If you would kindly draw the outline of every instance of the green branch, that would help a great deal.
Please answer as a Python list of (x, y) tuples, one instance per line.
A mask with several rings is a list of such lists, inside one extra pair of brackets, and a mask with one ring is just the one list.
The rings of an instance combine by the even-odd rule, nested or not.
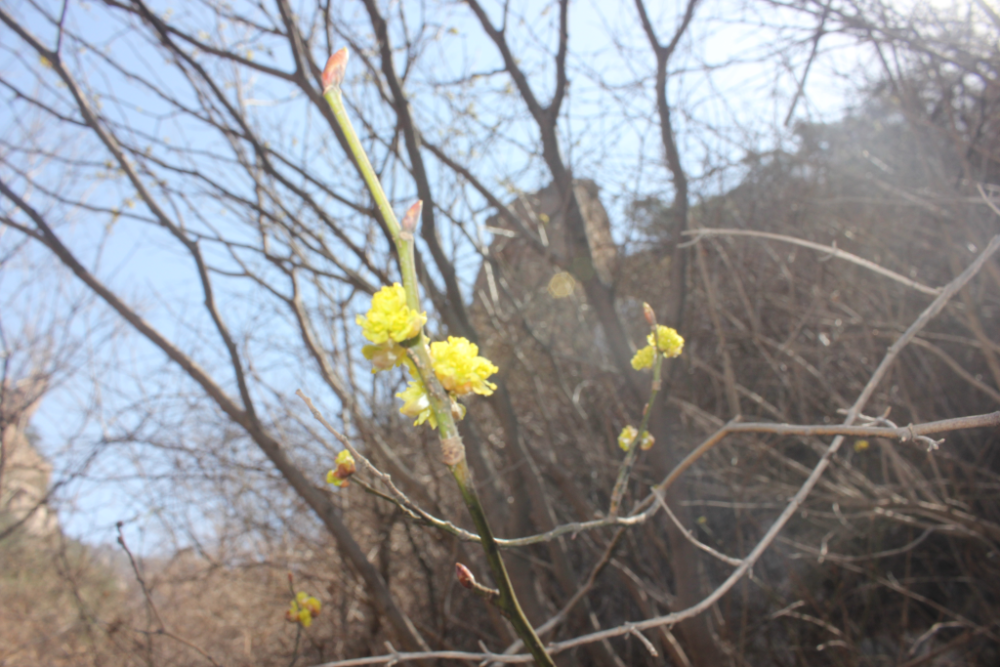
[[(480, 499), (474, 487), (452, 410), (452, 400), (435, 374), (427, 338), (421, 333), (406, 350), (426, 390), (429, 403), (436, 422), (441, 443), (443, 461), (452, 473), (474, 524), (498, 589), (496, 598), (488, 597), (510, 622), (540, 667), (554, 667), (554, 663), (521, 608)], [(420, 202), (411, 207), (401, 226), (397, 219), (346, 112), (340, 88), (348, 57), (346, 48), (331, 57), (323, 73), (324, 95), (347, 141), (351, 153), (372, 196), (388, 227), (397, 251), (408, 307), (419, 312), (420, 302), (415, 268), (413, 232), (420, 214)]]

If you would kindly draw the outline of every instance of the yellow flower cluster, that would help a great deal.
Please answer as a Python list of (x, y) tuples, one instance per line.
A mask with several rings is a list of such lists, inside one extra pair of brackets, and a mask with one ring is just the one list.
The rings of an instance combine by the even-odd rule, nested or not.
[[(434, 373), (453, 401), (453, 408), (458, 410), (460, 416), (464, 415), (464, 408), (455, 402), (455, 398), (473, 393), (489, 397), (497, 387), (486, 379), (500, 370), (487, 359), (478, 355), (479, 349), (477, 345), (461, 337), (449, 337), (446, 342), (435, 342), (430, 345), (430, 351)], [(437, 428), (437, 422), (431, 409), (425, 385), (418, 379), (410, 382), (406, 390), (396, 395), (405, 401), (400, 413), (416, 419), (414, 426), (428, 422), (432, 428)]]
[[(627, 452), (638, 435), (638, 430), (630, 425), (626, 425), (622, 430), (618, 438), (618, 444), (621, 449)], [(642, 450), (648, 450), (655, 444), (655, 439), (649, 432), (644, 432), (640, 440), (639, 445)]]
[(648, 345), (636, 352), (631, 362), (634, 369), (640, 370), (652, 367), (655, 357), (656, 348), (667, 358), (677, 357), (682, 353), (684, 340), (675, 329), (657, 324), (655, 341), (652, 333), (647, 336)]
[(426, 322), (426, 313), (419, 313), (407, 306), (405, 290), (398, 282), (390, 286), (385, 286), (373, 296), (371, 307), (365, 316), (357, 316), (356, 321), (362, 328), (364, 336), (373, 343), (378, 344), (391, 340), (401, 342), (416, 336)]
[(354, 457), (349, 450), (345, 449), (339, 452), (335, 460), (336, 468), (328, 472), (326, 479), (327, 483), (339, 487), (349, 485), (348, 479), (356, 471), (356, 465)]
[(418, 336), (427, 320), (426, 313), (421, 313), (407, 306), (405, 289), (397, 282), (392, 285), (384, 287), (373, 296), (371, 307), (365, 316), (358, 315), (355, 322), (362, 328), (363, 334), (374, 345), (365, 345), (362, 351), (365, 357), (373, 363), (373, 372), (392, 368), (403, 363), (406, 358), (405, 350), (400, 343)]
[[(407, 305), (406, 290), (398, 283), (380, 289), (373, 297), (371, 307), (365, 316), (357, 316), (356, 321), (371, 344), (363, 347), (364, 357), (372, 362), (374, 372), (405, 364), (413, 378), (406, 390), (396, 395), (405, 402), (401, 409), (402, 414), (415, 418), (415, 426), (428, 421), (432, 428), (437, 427), (426, 389), (405, 348), (400, 344), (418, 336), (427, 320), (426, 313), (419, 313)], [(491, 395), (497, 386), (487, 379), (499, 369), (484, 357), (479, 356), (478, 346), (462, 337), (449, 337), (447, 341), (432, 343), (429, 348), (434, 373), (452, 400), (451, 408), (457, 419), (464, 415), (464, 408), (454, 400), (471, 393), (486, 396)], [(350, 460), (350, 472), (341, 475), (340, 457), (338, 457), (338, 469), (328, 474), (328, 482), (341, 486), (353, 471), (354, 461)]]
[(435, 374), (446, 390), (456, 396), (462, 396), (472, 392), (485, 396), (491, 395), (496, 388), (495, 384), (486, 380), (489, 376), (500, 370), (487, 359), (478, 355), (479, 350), (478, 346), (464, 338), (450, 336), (446, 342), (433, 342), (430, 347)]
[(288, 609), (285, 614), (286, 621), (293, 623), (298, 623), (307, 628), (311, 625), (313, 619), (319, 615), (322, 607), (320, 601), (304, 592), (299, 592), (294, 600), (292, 600)]

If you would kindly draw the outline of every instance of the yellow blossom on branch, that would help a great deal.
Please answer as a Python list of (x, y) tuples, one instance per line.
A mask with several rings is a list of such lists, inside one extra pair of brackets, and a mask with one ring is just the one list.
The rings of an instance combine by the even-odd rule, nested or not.
[(444, 388), (455, 396), (462, 396), (472, 392), (485, 396), (490, 396), (497, 387), (486, 378), (500, 370), (487, 359), (478, 355), (479, 349), (477, 345), (462, 337), (449, 337), (446, 342), (433, 342), (430, 347), (434, 372)]
[(326, 482), (339, 487), (348, 485), (348, 479), (356, 471), (356, 464), (352, 454), (349, 450), (345, 449), (337, 454), (335, 461), (336, 468), (327, 472)]
[(407, 416), (415, 418), (414, 426), (419, 426), (427, 420), (432, 428), (437, 428), (437, 421), (433, 414), (427, 394), (426, 389), (420, 380), (410, 381), (406, 390), (395, 395), (404, 400), (404, 405), (400, 408), (400, 412)]
[(657, 325), (655, 341), (652, 333), (647, 336), (648, 345), (636, 352), (631, 362), (633, 367), (638, 370), (652, 367), (654, 360), (656, 347), (667, 358), (677, 357), (682, 353), (684, 340), (675, 329), (662, 325)]
[(320, 601), (304, 592), (299, 592), (296, 597), (290, 603), (289, 608), (285, 614), (286, 621), (293, 623), (298, 623), (307, 628), (311, 625), (313, 619), (319, 615), (322, 607)]
[[(621, 449), (627, 452), (638, 435), (638, 430), (630, 425), (626, 425), (623, 429), (618, 438), (618, 444)], [(651, 448), (655, 442), (655, 438), (648, 432), (644, 432), (639, 443), (640, 448), (645, 451)]]
[(655, 351), (652, 345), (649, 345), (637, 351), (631, 361), (633, 368), (637, 370), (641, 370), (652, 367), (654, 361)]
[[(497, 386), (486, 378), (500, 370), (488, 360), (478, 355), (478, 346), (463, 338), (450, 336), (446, 342), (435, 342), (429, 345), (433, 371), (450, 398), (452, 415), (457, 420), (464, 417), (465, 407), (456, 401), (457, 397), (472, 393), (490, 396)], [(426, 422), (433, 428), (437, 428), (437, 420), (432, 410), (426, 388), (419, 378), (410, 382), (406, 390), (395, 395), (405, 401), (399, 412), (415, 419), (414, 425), (420, 425)], [(417, 369), (408, 363), (412, 376), (417, 377)]]
[[(657, 346), (666, 358), (678, 357), (682, 352), (684, 344), (684, 340), (675, 329), (662, 325), (657, 325)], [(649, 344), (653, 345), (653, 334), (646, 337)]]
[[(365, 316), (358, 315), (355, 322), (361, 326), (365, 337), (377, 346), (382, 346), (390, 341), (400, 343), (418, 335), (427, 319), (426, 313), (420, 313), (407, 306), (406, 293), (402, 285), (396, 283), (391, 286), (385, 286), (373, 296), (371, 307)], [(367, 353), (366, 358), (373, 359)]]

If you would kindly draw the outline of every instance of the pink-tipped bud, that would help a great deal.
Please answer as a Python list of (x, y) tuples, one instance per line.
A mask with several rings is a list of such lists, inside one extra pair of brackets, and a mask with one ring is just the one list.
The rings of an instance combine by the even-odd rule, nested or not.
[(348, 48), (344, 47), (331, 56), (326, 65), (322, 75), (322, 80), (324, 93), (331, 88), (339, 88), (342, 82), (344, 77), (349, 56)]
[(652, 327), (656, 327), (656, 317), (655, 312), (649, 304), (644, 302), (643, 307), (644, 316), (648, 324)]
[(290, 570), (287, 574), (287, 577), (290, 585), (294, 583), (294, 576), (293, 574)]
[(476, 584), (476, 579), (470, 570), (464, 565), (460, 563), (456, 563), (456, 575), (459, 582), (462, 586), (468, 589), (474, 588)]
[(413, 235), (422, 213), (423, 204), (422, 200), (417, 200), (407, 211), (401, 223), (401, 236), (404, 240), (413, 241)]

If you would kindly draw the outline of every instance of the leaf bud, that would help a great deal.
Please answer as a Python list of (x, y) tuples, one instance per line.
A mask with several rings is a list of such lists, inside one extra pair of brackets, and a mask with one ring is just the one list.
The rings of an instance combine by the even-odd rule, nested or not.
[(655, 312), (649, 303), (643, 302), (643, 310), (644, 316), (648, 324), (652, 327), (656, 327), (656, 316)]
[(339, 88), (345, 75), (346, 67), (349, 57), (348, 49), (345, 47), (335, 53), (329, 58), (322, 75), (323, 90), (324, 94), (332, 88)]
[(413, 240), (415, 231), (420, 217), (422, 213), (423, 204), (422, 200), (417, 200), (407, 211), (401, 222), (401, 228), (400, 237), (404, 240), (409, 242)]
[(460, 584), (467, 589), (473, 589), (476, 585), (476, 579), (472, 573), (464, 564), (456, 563), (456, 576)]

